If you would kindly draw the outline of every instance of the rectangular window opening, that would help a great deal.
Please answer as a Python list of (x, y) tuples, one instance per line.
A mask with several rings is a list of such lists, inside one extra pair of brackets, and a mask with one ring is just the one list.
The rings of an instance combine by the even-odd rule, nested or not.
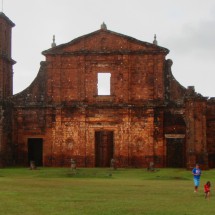
[(98, 95), (111, 95), (110, 91), (112, 90), (110, 89), (111, 83), (111, 73), (98, 73), (97, 79), (98, 81), (97, 85)]

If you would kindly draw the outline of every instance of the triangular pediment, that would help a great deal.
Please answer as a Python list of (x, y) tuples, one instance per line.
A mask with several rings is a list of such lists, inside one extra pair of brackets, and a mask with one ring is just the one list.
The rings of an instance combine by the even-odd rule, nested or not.
[(165, 48), (155, 45), (151, 43), (141, 41), (131, 37), (121, 34), (108, 30), (101, 29), (99, 30), (91, 33), (77, 38), (67, 43), (54, 47), (43, 52), (44, 55), (60, 54), (64, 54), (82, 52), (89, 53), (87, 52), (97, 53), (123, 52), (144, 52), (161, 53), (168, 54), (169, 50)]

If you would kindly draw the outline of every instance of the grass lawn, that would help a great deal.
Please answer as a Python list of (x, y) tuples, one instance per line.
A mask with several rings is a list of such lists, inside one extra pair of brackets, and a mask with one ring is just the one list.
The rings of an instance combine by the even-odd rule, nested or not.
[[(68, 168), (40, 168), (37, 170), (30, 170), (26, 168), (6, 168), (0, 170), (0, 214), (5, 215), (107, 215), (188, 215), (210, 215), (215, 214), (215, 190), (213, 186), (215, 182), (215, 170), (203, 171), (201, 179), (201, 185), (198, 193), (193, 193), (193, 184), (191, 172), (184, 169), (161, 169), (155, 172), (148, 172), (144, 169), (121, 169), (115, 170), (94, 168), (92, 169), (79, 168), (75, 174)], [(211, 198), (209, 201), (204, 199), (203, 185), (207, 180), (211, 180), (212, 186)]]

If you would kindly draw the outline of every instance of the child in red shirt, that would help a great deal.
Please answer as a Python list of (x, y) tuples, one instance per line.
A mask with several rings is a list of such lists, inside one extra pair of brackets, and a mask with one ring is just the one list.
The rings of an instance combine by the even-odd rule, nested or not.
[(210, 190), (211, 184), (209, 180), (204, 186), (205, 198), (205, 199), (208, 198), (209, 200), (210, 196)]

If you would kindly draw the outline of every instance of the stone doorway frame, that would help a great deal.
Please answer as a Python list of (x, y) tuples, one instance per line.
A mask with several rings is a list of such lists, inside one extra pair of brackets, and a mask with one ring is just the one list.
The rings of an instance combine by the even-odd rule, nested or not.
[(43, 166), (43, 138), (29, 138), (27, 139), (28, 155), (28, 164), (30, 165), (31, 162), (34, 161), (36, 166)]
[(114, 157), (114, 131), (112, 130), (96, 130), (95, 133), (95, 167), (110, 167), (110, 163), (111, 159)]
[[(165, 141), (166, 143), (166, 167), (171, 167), (176, 168), (174, 167), (181, 168), (187, 167), (186, 166), (186, 142), (185, 135), (183, 134), (167, 134), (165, 135), (166, 139)], [(174, 153), (172, 154), (169, 153)]]

